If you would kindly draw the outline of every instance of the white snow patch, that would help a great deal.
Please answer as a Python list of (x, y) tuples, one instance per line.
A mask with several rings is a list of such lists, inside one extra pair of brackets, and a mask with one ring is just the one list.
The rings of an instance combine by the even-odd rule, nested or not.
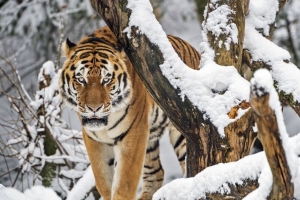
[(6, 188), (2, 186), (0, 189), (0, 194), (1, 200), (61, 200), (61, 198), (57, 196), (57, 195), (53, 190), (52, 188), (46, 188), (42, 186), (38, 185), (34, 186), (30, 189), (26, 189), (24, 193), (22, 193), (16, 189), (12, 188)]
[(247, 17), (248, 21), (246, 23), (255, 25), (255, 29), (262, 30), (262, 32), (266, 37), (267, 35), (268, 37), (270, 28), (269, 24), (272, 24), (275, 20), (276, 16), (276, 12), (279, 10), (278, 0), (251, 0), (249, 4), (249, 14)]
[(82, 177), (76, 184), (69, 193), (67, 199), (68, 200), (79, 200), (83, 199), (88, 192), (95, 186), (95, 181), (94, 176), (90, 165), (86, 170), (86, 171)]
[(262, 61), (270, 66), (273, 79), (277, 82), (277, 86), (279, 90), (284, 92), (288, 94), (292, 94), (295, 102), (296, 101), (300, 102), (300, 78), (300, 70), (293, 64), (289, 62), (291, 57), (288, 51), (281, 48), (275, 44), (271, 41), (267, 39), (261, 34), (259, 33), (260, 29), (264, 35), (268, 36), (270, 27), (268, 26), (274, 22), (278, 8), (278, 0), (251, 0), (249, 7), (249, 14), (246, 18), (245, 32), (244, 45), (244, 49), (247, 49), (250, 53), (253, 61)]
[(225, 194), (230, 192), (230, 187), (229, 189), (228, 184), (237, 184), (241, 185), (245, 179), (254, 180), (258, 178), (262, 170), (262, 164), (266, 159), (265, 154), (262, 152), (257, 154), (246, 157), (236, 162), (227, 163), (225, 164), (221, 163), (207, 168), (193, 178), (177, 179), (166, 185), (157, 191), (154, 195), (153, 200), (165, 199), (168, 200), (192, 200), (202, 198), (204, 198), (206, 193), (211, 193), (219, 191), (220, 193)]
[(226, 41), (223, 41), (225, 46), (228, 51), (229, 49), (231, 41), (232, 42), (236, 44), (238, 43), (238, 30), (236, 24), (232, 23), (228, 23), (229, 19), (230, 19), (229, 15), (236, 13), (235, 12), (231, 10), (229, 6), (227, 5), (223, 5), (219, 6), (216, 6), (215, 10), (211, 11), (208, 15), (207, 21), (204, 21), (203, 24), (204, 29), (203, 30), (206, 35), (209, 30), (210, 33), (211, 31), (214, 36), (218, 37), (222, 34), (226, 34), (228, 36)]

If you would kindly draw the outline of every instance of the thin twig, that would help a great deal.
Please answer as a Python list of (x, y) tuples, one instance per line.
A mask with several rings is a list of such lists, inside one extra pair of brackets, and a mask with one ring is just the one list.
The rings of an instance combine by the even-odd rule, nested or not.
[[(6, 166), (8, 172), (9, 170), (9, 169), (7, 161), (5, 155), (4, 157), (5, 162)], [(12, 185), (12, 179), (10, 173), (9, 174), (9, 178), (11, 182)]]

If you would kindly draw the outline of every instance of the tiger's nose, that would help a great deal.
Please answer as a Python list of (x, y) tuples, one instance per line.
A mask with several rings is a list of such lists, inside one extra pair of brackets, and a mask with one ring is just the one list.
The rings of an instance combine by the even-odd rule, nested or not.
[(94, 106), (88, 105), (85, 106), (90, 110), (90, 111), (95, 112), (99, 111), (103, 106), (103, 104), (96, 106), (92, 105)]

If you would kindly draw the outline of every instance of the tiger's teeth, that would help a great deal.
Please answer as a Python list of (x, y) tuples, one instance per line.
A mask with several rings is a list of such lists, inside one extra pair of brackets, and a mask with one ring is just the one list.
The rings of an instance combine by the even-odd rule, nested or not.
[(92, 116), (88, 119), (96, 119), (94, 118), (99, 119), (101, 118), (95, 115)]

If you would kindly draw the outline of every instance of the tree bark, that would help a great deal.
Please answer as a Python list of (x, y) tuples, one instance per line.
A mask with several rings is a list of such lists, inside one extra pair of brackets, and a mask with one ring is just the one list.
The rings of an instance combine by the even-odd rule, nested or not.
[[(284, 149), (283, 148), (275, 112), (270, 108), (269, 103), (269, 93), (265, 92), (263, 88), (256, 88), (255, 86), (251, 88), (251, 104), (254, 111), (255, 120), (257, 124), (258, 130), (258, 136), (264, 148), (267, 158), (269, 164), (272, 172), (273, 178), (273, 184), (272, 189), (268, 198), (269, 200), (278, 199), (284, 199), (289, 200), (293, 199), (294, 186), (291, 180), (291, 174), (287, 162)], [(262, 96), (260, 94), (263, 92)]]
[[(243, 44), (245, 28), (245, 5), (244, 0), (234, 0), (230, 1), (226, 0), (213, 1), (209, 0), (208, 3), (206, 15), (203, 29), (206, 29), (205, 25), (211, 17), (209, 15), (216, 10), (222, 6), (228, 6), (231, 12), (227, 17), (228, 20), (226, 25), (231, 29), (237, 28), (238, 35), (237, 36), (237, 42), (231, 41), (235, 36), (229, 32), (225, 30), (218, 34), (214, 33), (211, 29), (207, 29), (207, 35), (210, 46), (214, 49), (215, 53), (215, 62), (220, 65), (227, 66), (233, 66), (240, 71), (242, 60)], [(226, 42), (230, 46), (225, 45)], [(228, 39), (230, 40), (228, 43)]]
[(198, 18), (201, 23), (204, 21), (204, 16), (203, 18), (205, 8), (207, 4), (207, 1), (205, 0), (195, 0), (195, 3), (197, 8)]

